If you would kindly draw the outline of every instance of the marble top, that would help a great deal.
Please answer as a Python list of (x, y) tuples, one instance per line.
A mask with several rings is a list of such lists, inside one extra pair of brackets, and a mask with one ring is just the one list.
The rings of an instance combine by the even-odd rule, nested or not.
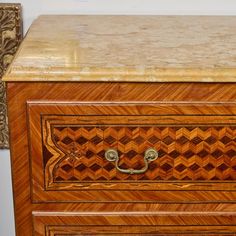
[(236, 17), (232, 16), (72, 16), (55, 16), (41, 16), (35, 20), (21, 45), (15, 58), (4, 77), (4, 81), (123, 81), (140, 82), (144, 81), (157, 82), (182, 81), (207, 82), (236, 82)]

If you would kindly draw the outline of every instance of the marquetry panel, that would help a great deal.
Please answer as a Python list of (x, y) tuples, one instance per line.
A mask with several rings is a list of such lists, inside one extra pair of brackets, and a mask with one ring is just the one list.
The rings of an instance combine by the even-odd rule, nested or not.
[(9, 148), (8, 137), (8, 124), (6, 110), (6, 98), (5, 85), (1, 81), (2, 76), (11, 62), (21, 41), (22, 37), (22, 29), (21, 8), (21, 4), (16, 4), (8, 3), (6, 4), (0, 3), (0, 148)]
[[(53, 125), (43, 140), (47, 141), (51, 135), (54, 144), (63, 154), (57, 163), (50, 161), (55, 155), (46, 149), (49, 144), (45, 143), (43, 156), (45, 168), (51, 170), (51, 177), (54, 182), (99, 181), (134, 180), (236, 180), (236, 126), (214, 126), (216, 127), (206, 126), (199, 127), (191, 126), (168, 127), (164, 126), (107, 126), (102, 125), (98, 126), (70, 126), (66, 125)], [(105, 151), (110, 148), (117, 148), (120, 158), (119, 167), (123, 169), (142, 169), (144, 165), (144, 151), (153, 146), (159, 152), (159, 158), (155, 161), (149, 163), (149, 169), (143, 174), (124, 174), (116, 170), (114, 162), (110, 162), (105, 159)], [(53, 163), (53, 167), (47, 165), (47, 163)]]

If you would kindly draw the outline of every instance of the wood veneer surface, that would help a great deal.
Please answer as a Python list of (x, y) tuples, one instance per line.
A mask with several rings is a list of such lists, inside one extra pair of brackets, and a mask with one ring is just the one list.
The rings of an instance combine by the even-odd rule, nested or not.
[[(27, 104), (34, 103), (38, 104), (39, 108), (44, 104), (49, 104), (57, 102), (64, 103), (75, 103), (80, 102), (95, 103), (95, 101), (104, 102), (112, 102), (114, 105), (119, 102), (128, 103), (132, 102), (135, 103), (162, 103), (164, 107), (173, 102), (183, 104), (187, 108), (190, 104), (198, 106), (197, 110), (192, 109), (193, 114), (209, 114), (212, 112), (218, 115), (223, 114), (231, 116), (236, 114), (235, 108), (236, 92), (234, 83), (221, 84), (213, 83), (176, 83), (172, 84), (164, 83), (7, 83), (9, 120), (11, 141), (11, 153), (13, 173), (13, 184), (14, 188), (16, 223), (17, 235), (31, 235), (33, 231), (32, 212), (45, 212), (45, 216), (50, 215), (48, 218), (38, 218), (40, 223), (41, 219), (46, 224), (53, 222), (59, 227), (52, 228), (52, 232), (60, 232), (60, 226), (62, 222), (67, 222), (62, 216), (53, 218), (50, 214), (59, 215), (60, 212), (71, 212), (75, 214), (79, 212), (86, 212), (90, 214), (107, 212), (112, 215), (116, 212), (132, 213), (139, 212), (138, 214), (152, 212), (156, 215), (153, 222), (159, 221), (157, 215), (169, 215), (181, 213), (181, 216), (168, 218), (184, 226), (195, 224), (200, 225), (204, 217), (205, 221), (205, 230), (210, 236), (214, 227), (218, 227), (220, 221), (222, 235), (235, 232), (235, 216), (236, 206), (234, 202), (236, 198), (234, 191), (228, 191), (227, 188), (223, 191), (201, 191), (201, 193), (196, 190), (181, 192), (172, 190), (163, 192), (159, 191), (159, 195), (154, 195), (154, 199), (148, 203), (120, 203), (116, 200), (114, 203), (96, 202), (85, 201), (81, 203), (77, 202), (60, 202), (54, 200), (62, 195), (57, 192), (47, 198), (48, 203), (38, 202), (36, 205), (33, 201), (31, 180), (29, 146), (27, 116)], [(168, 109), (174, 114), (183, 112), (184, 111), (174, 106)], [(77, 228), (64, 228), (65, 236), (69, 232), (79, 232)], [(76, 217), (69, 217), (68, 221), (76, 225), (80, 224)], [(200, 232), (202, 229), (190, 226), (186, 230), (192, 229), (193, 232)], [(85, 194), (84, 197), (94, 199), (94, 195), (89, 194)], [(37, 226), (37, 232), (42, 232), (42, 224)], [(170, 226), (170, 231), (175, 234), (177, 229)], [(115, 112), (119, 113), (119, 109), (111, 109), (110, 112)], [(115, 195), (125, 200), (126, 195)], [(135, 196), (141, 200), (145, 196), (140, 195)], [(146, 192), (147, 196), (152, 196), (153, 192)], [(108, 224), (114, 224), (115, 220), (111, 217), (112, 220)], [(39, 198), (43, 196), (38, 191), (39, 195), (34, 197)], [(189, 203), (184, 203), (185, 199), (191, 200)], [(165, 109), (159, 109), (160, 112), (165, 113)], [(38, 151), (38, 145), (32, 148)], [(50, 113), (51, 107), (45, 110)], [(149, 111), (146, 107), (142, 112)], [(207, 230), (209, 225), (214, 226)], [(70, 110), (70, 108), (65, 106), (65, 109)], [(68, 192), (67, 197), (72, 197)], [(135, 219), (131, 217), (129, 222)], [(147, 221), (152, 220), (148, 216)], [(156, 202), (157, 196), (160, 201)], [(59, 112), (64, 112), (60, 108)], [(126, 215), (125, 219), (130, 219)], [(94, 230), (99, 230), (95, 226)], [(213, 102), (216, 106), (211, 105)], [(38, 135), (38, 131), (34, 134)], [(156, 230), (155, 226), (152, 230)], [(164, 227), (162, 232), (165, 232)]]

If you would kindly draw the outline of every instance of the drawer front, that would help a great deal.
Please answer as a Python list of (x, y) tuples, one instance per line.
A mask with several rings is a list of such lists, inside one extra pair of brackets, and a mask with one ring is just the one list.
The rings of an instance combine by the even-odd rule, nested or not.
[(181, 212), (177, 213), (169, 212), (139, 212), (129, 212), (125, 213), (119, 212), (110, 212), (100, 213), (92, 212), (88, 213), (84, 212), (80, 213), (72, 212), (63, 213), (57, 212), (52, 213), (44, 212), (33, 212), (34, 234), (36, 236), (60, 236), (93, 235), (164, 235), (203, 235), (212, 236), (221, 235), (219, 236), (228, 235), (232, 236), (236, 234), (236, 226), (235, 224), (236, 218), (234, 213), (216, 213), (215, 215), (207, 212), (203, 213), (190, 212), (188, 213)]
[(220, 201), (224, 200), (235, 201), (236, 177), (236, 119), (235, 115), (236, 107), (232, 104), (223, 105), (215, 104), (114, 104), (105, 103), (99, 104), (78, 103), (74, 104), (68, 103), (46, 104), (30, 102), (28, 106), (28, 111), (33, 201), (169, 201)]

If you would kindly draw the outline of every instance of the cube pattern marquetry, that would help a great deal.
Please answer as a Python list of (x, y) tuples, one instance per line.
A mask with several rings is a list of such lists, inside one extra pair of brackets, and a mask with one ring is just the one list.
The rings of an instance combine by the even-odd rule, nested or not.
[[(141, 180), (146, 181), (151, 180), (164, 181), (185, 180), (189, 181), (202, 180), (236, 180), (236, 128), (233, 126), (201, 126), (197, 127), (193, 126), (160, 127), (156, 126), (78, 126), (57, 125), (51, 129), (54, 144), (63, 154), (57, 163), (53, 167), (52, 174), (54, 182), (107, 181), (130, 181)], [(114, 148), (118, 151), (120, 158), (118, 165), (123, 169), (141, 169), (144, 165), (144, 151), (150, 147), (155, 148), (159, 154), (157, 160), (150, 162), (148, 170), (142, 174), (125, 174), (118, 171), (115, 166), (115, 163), (107, 161), (104, 156), (105, 152), (108, 148)], [(43, 150), (45, 168), (48, 164), (48, 160), (53, 157), (53, 153), (49, 152), (44, 143)]]

